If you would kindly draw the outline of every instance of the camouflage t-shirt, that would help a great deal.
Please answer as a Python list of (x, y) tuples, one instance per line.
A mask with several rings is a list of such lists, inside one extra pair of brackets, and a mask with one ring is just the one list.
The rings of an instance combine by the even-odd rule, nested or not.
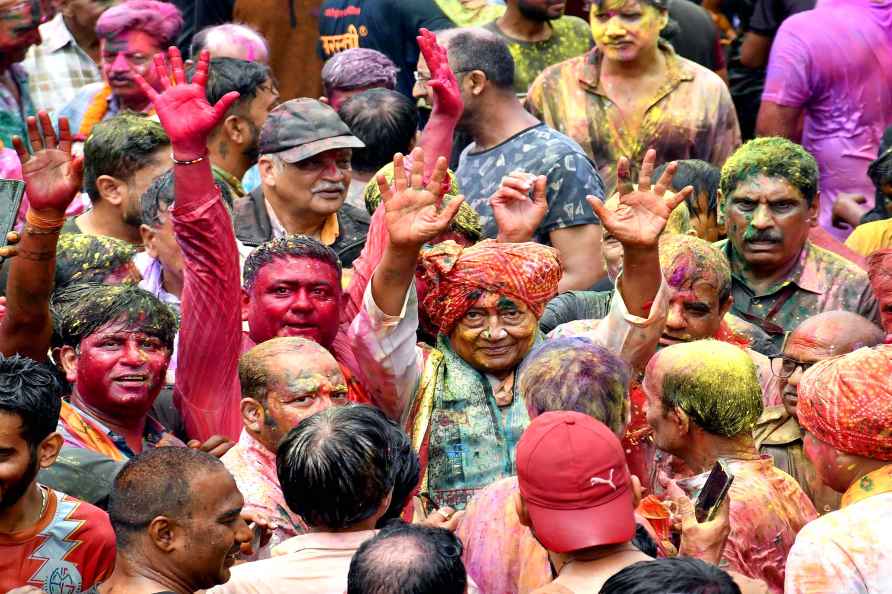
[(593, 44), (589, 25), (582, 19), (572, 16), (565, 16), (551, 22), (553, 32), (550, 38), (544, 41), (530, 42), (519, 40), (508, 36), (502, 32), (494, 21), (483, 27), (497, 34), (505, 40), (514, 59), (515, 65), (515, 76), (514, 87), (519, 96), (525, 96), (530, 86), (539, 74), (547, 67), (584, 54), (592, 48)]
[(465, 198), (480, 216), (484, 238), (496, 238), (498, 230), (489, 201), (500, 186), (502, 178), (514, 171), (547, 176), (547, 198), (549, 209), (534, 238), (539, 243), (549, 244), (549, 233), (556, 229), (600, 223), (586, 199), (587, 194), (604, 200), (604, 186), (596, 168), (574, 140), (540, 123), (521, 132), (490, 149), (478, 152), (473, 142), (462, 153), (456, 173), (457, 183)]

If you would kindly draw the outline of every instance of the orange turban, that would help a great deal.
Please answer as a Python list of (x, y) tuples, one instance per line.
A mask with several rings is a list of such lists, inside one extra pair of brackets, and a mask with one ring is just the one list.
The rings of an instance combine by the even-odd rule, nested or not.
[(881, 345), (873, 348), (862, 348), (843, 356), (820, 362), (805, 373), (798, 386), (798, 400), (797, 411), (800, 425), (817, 438), (841, 451), (877, 460), (892, 460), (892, 356), (892, 346)]
[(537, 317), (541, 316), (548, 301), (556, 294), (562, 271), (557, 251), (553, 248), (535, 243), (500, 243), (493, 240), (486, 240), (465, 249), (454, 241), (442, 242), (423, 252), (421, 262), (428, 290), (423, 305), (439, 332), (448, 335), (459, 321), (485, 291), (515, 298), (525, 303)]

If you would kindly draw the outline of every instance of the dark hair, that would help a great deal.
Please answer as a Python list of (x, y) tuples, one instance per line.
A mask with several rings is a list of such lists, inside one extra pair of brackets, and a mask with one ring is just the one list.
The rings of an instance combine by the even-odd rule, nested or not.
[(136, 252), (134, 246), (128, 242), (113, 237), (76, 233), (66, 234), (61, 235), (58, 241), (56, 266), (54, 278), (54, 290), (58, 291), (72, 284), (85, 283), (103, 283), (108, 275), (131, 261)]
[(337, 271), (339, 280), (341, 275), (341, 265), (337, 254), (329, 247), (306, 235), (288, 235), (265, 242), (257, 247), (246, 259), (243, 272), (243, 285), (246, 290), (250, 290), (253, 286), (257, 275), (263, 267), (281, 258), (307, 258), (314, 259), (332, 266)]
[(341, 106), (338, 113), (354, 135), (365, 143), (365, 148), (354, 149), (352, 155), (352, 167), (360, 172), (376, 172), (392, 161), (393, 155), (397, 153), (408, 154), (411, 144), (415, 137), (418, 124), (418, 114), (414, 103), (401, 93), (385, 89), (372, 89), (349, 98)]
[(720, 185), (727, 206), (727, 200), (739, 184), (754, 176), (763, 175), (767, 177), (783, 179), (801, 192), (807, 204), (811, 207), (818, 192), (819, 174), (816, 159), (801, 146), (785, 138), (777, 137), (762, 137), (749, 141), (739, 148), (730, 156), (722, 167)]
[[(248, 105), (257, 95), (258, 89), (271, 78), (271, 71), (267, 65), (257, 62), (225, 57), (210, 59), (206, 89), (206, 96), (209, 103), (214, 106), (225, 94), (234, 91), (239, 92), (239, 98), (229, 110), (233, 110)], [(196, 65), (192, 64), (187, 70), (187, 76), (190, 81), (194, 75)]]
[(56, 430), (61, 406), (61, 400), (64, 389), (56, 369), (49, 365), (18, 355), (7, 357), (0, 355), (0, 412), (20, 416), (22, 424), (22, 437), (28, 444), (32, 451), (49, 435)]
[(157, 516), (165, 516), (177, 519), (189, 517), (193, 494), (189, 481), (214, 472), (227, 472), (220, 459), (199, 450), (185, 447), (162, 447), (147, 450), (127, 462), (116, 476), (110, 497), (108, 513), (114, 531), (119, 549), (127, 547), (138, 533), (142, 532)]
[(277, 453), (277, 471), (284, 498), (289, 508), (304, 519), (308, 526), (337, 530), (352, 526), (373, 516), (392, 489), (394, 482), (392, 456), (390, 449), (390, 425), (382, 412), (370, 406), (357, 405), (329, 408), (304, 419), (280, 443)]
[[(717, 194), (719, 187), (721, 173), (720, 169), (709, 163), (698, 159), (677, 160), (678, 167), (672, 179), (671, 186), (672, 190), (677, 192), (689, 185), (693, 187), (694, 192), (686, 201), (691, 215), (701, 215), (697, 196), (705, 192), (708, 197), (708, 211), (717, 214)], [(651, 179), (659, 179), (669, 164), (665, 163), (656, 168)]]
[(159, 339), (167, 348), (172, 350), (178, 323), (177, 318), (171, 309), (152, 294), (136, 286), (127, 285), (79, 284), (67, 287), (54, 293), (51, 306), (54, 327), (53, 346), (63, 346), (78, 347), (82, 340), (112, 322), (122, 321), (131, 330), (141, 332)]
[(377, 535), (363, 543), (352, 558), (348, 575), (348, 594), (464, 594), (467, 584), (467, 575), (461, 558), (463, 550), (461, 542), (456, 536), (447, 530), (414, 524), (394, 523), (382, 529)]
[(626, 567), (608, 579), (600, 590), (598, 594), (740, 594), (740, 589), (731, 577), (724, 571), (715, 566), (690, 557), (674, 557), (638, 562)]
[(160, 148), (170, 145), (170, 141), (161, 124), (143, 115), (130, 112), (124, 112), (95, 125), (84, 144), (84, 188), (93, 203), (100, 198), (97, 181), (100, 176), (107, 175), (126, 181), (130, 180), (135, 173), (147, 165), (150, 156)]
[(485, 73), (488, 80), (497, 88), (505, 90), (513, 89), (515, 74), (515, 67), (514, 60), (506, 43), (501, 37), (484, 29), (461, 28), (439, 33), (448, 51), (450, 66), (455, 73), (465, 73), (475, 70), (479, 70)]
[(411, 441), (405, 431), (395, 422), (388, 419), (390, 441), (389, 446), (392, 456), (394, 482), (390, 505), (385, 513), (378, 521), (377, 527), (382, 527), (389, 521), (399, 518), (418, 484), (420, 477), (420, 462), (418, 456), (412, 447)]
[[(141, 222), (153, 228), (161, 227), (160, 213), (168, 211), (175, 201), (175, 187), (173, 170), (169, 169), (154, 180), (140, 198)], [(233, 202), (232, 194), (227, 184), (215, 176), (215, 183), (225, 204), (231, 209)]]

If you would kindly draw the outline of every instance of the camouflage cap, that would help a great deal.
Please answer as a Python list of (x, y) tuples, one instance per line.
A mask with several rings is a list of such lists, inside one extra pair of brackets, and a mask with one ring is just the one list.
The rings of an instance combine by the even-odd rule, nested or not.
[(328, 150), (344, 148), (364, 148), (364, 143), (353, 135), (348, 127), (340, 118), (334, 109), (317, 100), (309, 98), (299, 98), (284, 102), (271, 111), (261, 131), (259, 143), (260, 154), (276, 154), (286, 162), (293, 163), (307, 159)]

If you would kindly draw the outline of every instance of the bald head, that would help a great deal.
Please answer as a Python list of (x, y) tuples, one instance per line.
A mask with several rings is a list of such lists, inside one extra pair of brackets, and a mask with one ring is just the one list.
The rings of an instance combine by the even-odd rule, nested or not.
[[(300, 372), (298, 378), (320, 373), (340, 375), (340, 368), (331, 353), (316, 342), (300, 337), (277, 337), (257, 345), (243, 355), (239, 362), (239, 377), (243, 395), (264, 403), (268, 390), (272, 384), (283, 379), (290, 372)], [(296, 388), (299, 382), (292, 382)]]
[(201, 51), (207, 48), (212, 58), (218, 58), (225, 57), (255, 62), (268, 63), (269, 52), (267, 42), (261, 34), (252, 28), (242, 24), (228, 23), (221, 25), (208, 27), (200, 31), (194, 36), (190, 51), (193, 60), (197, 60)]
[(784, 350), (785, 354), (792, 350), (808, 349), (814, 359), (824, 359), (848, 353), (863, 347), (871, 347), (883, 342), (884, 336), (882, 329), (864, 317), (848, 311), (836, 310), (821, 313), (802, 322), (788, 337)]

